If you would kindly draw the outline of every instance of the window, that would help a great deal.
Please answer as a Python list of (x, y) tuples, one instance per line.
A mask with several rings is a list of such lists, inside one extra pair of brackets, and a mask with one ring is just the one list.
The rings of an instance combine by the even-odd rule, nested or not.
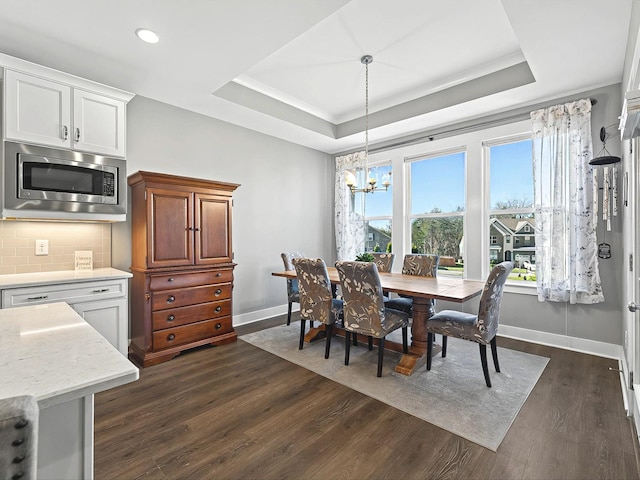
[(452, 151), (418, 158), (408, 159), (409, 197), (409, 216), (411, 251), (415, 253), (434, 253), (440, 256), (440, 273), (459, 275), (463, 275), (462, 253), (464, 246), (463, 235), (465, 204), (465, 165), (466, 155), (464, 151)]
[[(362, 193), (356, 194), (355, 202), (359, 202), (363, 205), (366, 227), (366, 235), (365, 252), (384, 252), (391, 251), (392, 241), (392, 206), (393, 193), (391, 185), (387, 191), (378, 191), (366, 194)], [(391, 174), (391, 165), (388, 163), (369, 167), (369, 176), (377, 179), (377, 187), (381, 186), (383, 176)]]
[[(530, 136), (521, 136), (505, 140), (485, 143), (485, 152), (488, 158), (490, 183), (489, 190), (489, 220), (492, 226), (506, 232), (506, 239), (504, 251), (496, 252), (494, 248), (490, 248), (490, 261), (492, 265), (507, 260), (515, 262), (516, 267), (508, 280), (535, 281), (535, 275), (530, 268), (525, 268), (525, 263), (529, 266), (535, 263), (535, 237), (531, 235), (516, 236), (517, 232), (533, 233), (533, 183), (532, 160), (532, 144)], [(513, 247), (509, 246), (511, 235), (514, 235)]]
[(498, 243), (497, 236), (493, 235), (491, 235), (490, 238), (490, 244), (492, 245), (496, 245)]

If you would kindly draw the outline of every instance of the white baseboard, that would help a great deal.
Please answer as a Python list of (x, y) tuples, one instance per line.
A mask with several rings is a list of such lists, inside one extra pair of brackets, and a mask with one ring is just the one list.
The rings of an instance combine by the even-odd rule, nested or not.
[(620, 345), (579, 338), (528, 329), (501, 324), (499, 327), (499, 336), (511, 338), (530, 342), (599, 356), (619, 360), (621, 347)]
[[(288, 307), (286, 303), (285, 305), (278, 306), (233, 316), (232, 322), (234, 326), (244, 325), (282, 315), (286, 315)], [(293, 305), (292, 313), (299, 311), (299, 304), (295, 303)]]

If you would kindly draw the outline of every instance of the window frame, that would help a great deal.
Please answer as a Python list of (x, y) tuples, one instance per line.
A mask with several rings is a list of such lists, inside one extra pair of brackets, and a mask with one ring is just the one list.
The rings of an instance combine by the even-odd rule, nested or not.
[[(377, 215), (367, 216), (366, 201), (366, 195), (377, 195), (374, 193), (361, 194), (365, 195), (364, 200), (364, 211), (363, 218), (366, 226), (371, 221), (376, 221), (385, 220), (389, 222), (391, 226), (391, 243), (393, 246), (393, 204), (394, 200), (393, 189), (393, 174), (392, 177), (392, 185), (390, 186), (391, 192), (391, 214), (387, 215)], [(387, 166), (391, 167), (390, 169), (393, 173), (393, 165), (391, 159), (388, 158), (384, 160), (378, 160), (374, 163), (370, 161), (368, 165), (369, 169)], [(364, 252), (370, 252), (367, 248), (368, 241), (368, 236), (365, 236), (365, 241)], [(386, 252), (386, 245), (382, 251), (382, 253)]]

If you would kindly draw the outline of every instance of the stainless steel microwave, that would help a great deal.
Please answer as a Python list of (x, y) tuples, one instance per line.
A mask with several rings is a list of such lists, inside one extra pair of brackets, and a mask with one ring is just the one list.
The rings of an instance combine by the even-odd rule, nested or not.
[(3, 171), (4, 175), (3, 218), (43, 218), (67, 220), (95, 220), (118, 221), (126, 219), (126, 160), (78, 152), (62, 150), (4, 141), (4, 154)]

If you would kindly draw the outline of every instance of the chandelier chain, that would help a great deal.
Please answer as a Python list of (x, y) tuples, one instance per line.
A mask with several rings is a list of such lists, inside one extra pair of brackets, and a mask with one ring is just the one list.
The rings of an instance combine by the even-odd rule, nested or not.
[(369, 71), (368, 73), (369, 67), (368, 61), (365, 65), (365, 159), (368, 160), (368, 144), (369, 116)]

